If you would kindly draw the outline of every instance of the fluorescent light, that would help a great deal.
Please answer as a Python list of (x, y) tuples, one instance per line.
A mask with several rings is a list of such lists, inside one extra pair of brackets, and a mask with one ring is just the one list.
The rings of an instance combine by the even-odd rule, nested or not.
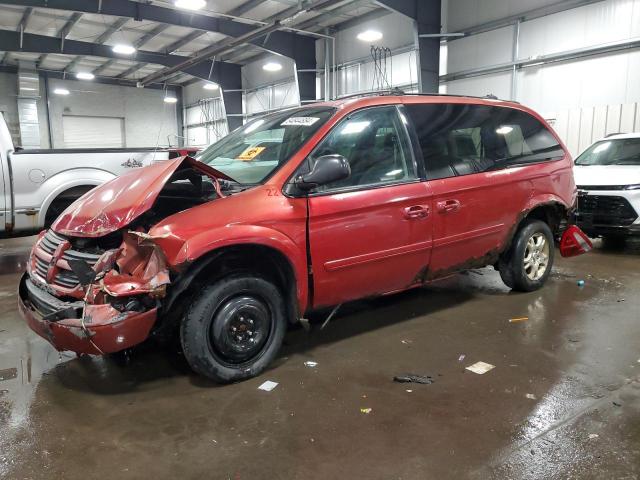
[(82, 80), (92, 80), (95, 78), (94, 74), (93, 74), (89, 72), (79, 72), (77, 73), (76, 74), (76, 78)]
[(169, 96), (165, 96), (164, 98), (164, 102), (167, 103), (173, 104), (177, 102), (177, 98), (175, 97)]
[(70, 91), (64, 88), (55, 88), (53, 93), (59, 95), (69, 95)]
[(274, 62), (269, 62), (263, 65), (263, 70), (267, 71), (272, 72), (280, 71), (282, 69), (282, 65), (280, 63)]
[(206, 4), (206, 0), (175, 0), (174, 5), (179, 8), (190, 10), (198, 10), (203, 8)]
[(357, 39), (358, 39), (365, 42), (374, 42), (382, 39), (383, 38), (383, 34), (379, 31), (375, 30), (365, 30), (357, 35)]
[(129, 45), (122, 44), (118, 44), (112, 47), (112, 49), (114, 53), (129, 55), (133, 54), (136, 50), (133, 46)]
[(506, 135), (512, 132), (513, 131), (513, 127), (509, 126), (502, 126), (497, 129), (496, 128), (496, 133), (500, 134), (501, 135)]
[(219, 88), (217, 84), (213, 83), (205, 83), (202, 87), (206, 90), (216, 90)]

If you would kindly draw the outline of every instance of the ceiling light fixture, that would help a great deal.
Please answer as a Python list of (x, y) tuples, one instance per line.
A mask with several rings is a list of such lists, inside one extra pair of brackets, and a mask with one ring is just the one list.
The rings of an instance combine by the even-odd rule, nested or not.
[(218, 90), (219, 86), (217, 84), (213, 83), (206, 83), (202, 86), (206, 90)]
[(164, 98), (164, 102), (166, 103), (173, 104), (177, 103), (177, 98), (175, 97), (169, 96), (165, 96)]
[(197, 10), (201, 9), (206, 6), (206, 0), (175, 0), (174, 5), (178, 8), (190, 10)]
[(366, 42), (373, 42), (381, 40), (383, 38), (383, 34), (379, 31), (369, 29), (371, 30), (366, 30), (362, 32), (357, 35), (357, 39)]
[(55, 88), (53, 93), (59, 95), (68, 95), (70, 94), (69, 90), (68, 90), (64, 88)]
[(92, 80), (96, 77), (95, 76), (93, 73), (87, 72), (79, 72), (77, 73), (76, 74), (76, 78), (80, 80)]
[(282, 69), (282, 65), (280, 63), (274, 62), (269, 62), (263, 65), (263, 70), (270, 72), (274, 72), (279, 71)]
[(133, 54), (136, 50), (133, 46), (124, 44), (118, 44), (112, 47), (112, 49), (114, 53), (129, 55)]

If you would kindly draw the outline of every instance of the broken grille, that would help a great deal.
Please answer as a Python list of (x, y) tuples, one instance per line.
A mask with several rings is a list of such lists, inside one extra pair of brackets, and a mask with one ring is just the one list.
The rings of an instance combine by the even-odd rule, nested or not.
[[(59, 269), (53, 278), (52, 285), (69, 289), (73, 289), (77, 287), (79, 283), (78, 278), (68, 265), (68, 260), (85, 260), (92, 268), (102, 254), (90, 253), (84, 252), (72, 249), (65, 250), (60, 258), (64, 262), (55, 261)], [(50, 230), (48, 230), (36, 247), (35, 254), (35, 273), (46, 281), (48, 272), (51, 267), (50, 261), (58, 248), (66, 239)]]

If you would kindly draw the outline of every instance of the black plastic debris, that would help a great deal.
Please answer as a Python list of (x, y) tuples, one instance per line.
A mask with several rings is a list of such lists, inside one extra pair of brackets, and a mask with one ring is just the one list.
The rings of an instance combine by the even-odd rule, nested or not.
[(430, 384), (434, 383), (434, 379), (430, 376), (425, 376), (413, 374), (406, 374), (404, 375), (394, 376), (393, 381), (401, 383), (413, 383), (426, 384)]

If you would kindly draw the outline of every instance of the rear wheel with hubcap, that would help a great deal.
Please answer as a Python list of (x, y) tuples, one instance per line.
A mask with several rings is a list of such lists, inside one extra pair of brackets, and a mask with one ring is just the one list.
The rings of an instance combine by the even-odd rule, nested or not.
[(192, 368), (197, 372), (215, 381), (224, 383), (246, 379), (256, 375), (263, 371), (275, 357), (281, 345), (287, 325), (285, 303), (281, 293), (275, 285), (265, 279), (248, 275), (237, 275), (222, 279), (204, 288), (189, 308), (181, 326), (181, 340), (185, 357)]
[(543, 285), (550, 274), (555, 253), (553, 235), (548, 225), (540, 220), (527, 220), (516, 233), (509, 249), (502, 256), (499, 262), (498, 267), (501, 277), (505, 284), (514, 290), (521, 291), (531, 291), (539, 289)]

